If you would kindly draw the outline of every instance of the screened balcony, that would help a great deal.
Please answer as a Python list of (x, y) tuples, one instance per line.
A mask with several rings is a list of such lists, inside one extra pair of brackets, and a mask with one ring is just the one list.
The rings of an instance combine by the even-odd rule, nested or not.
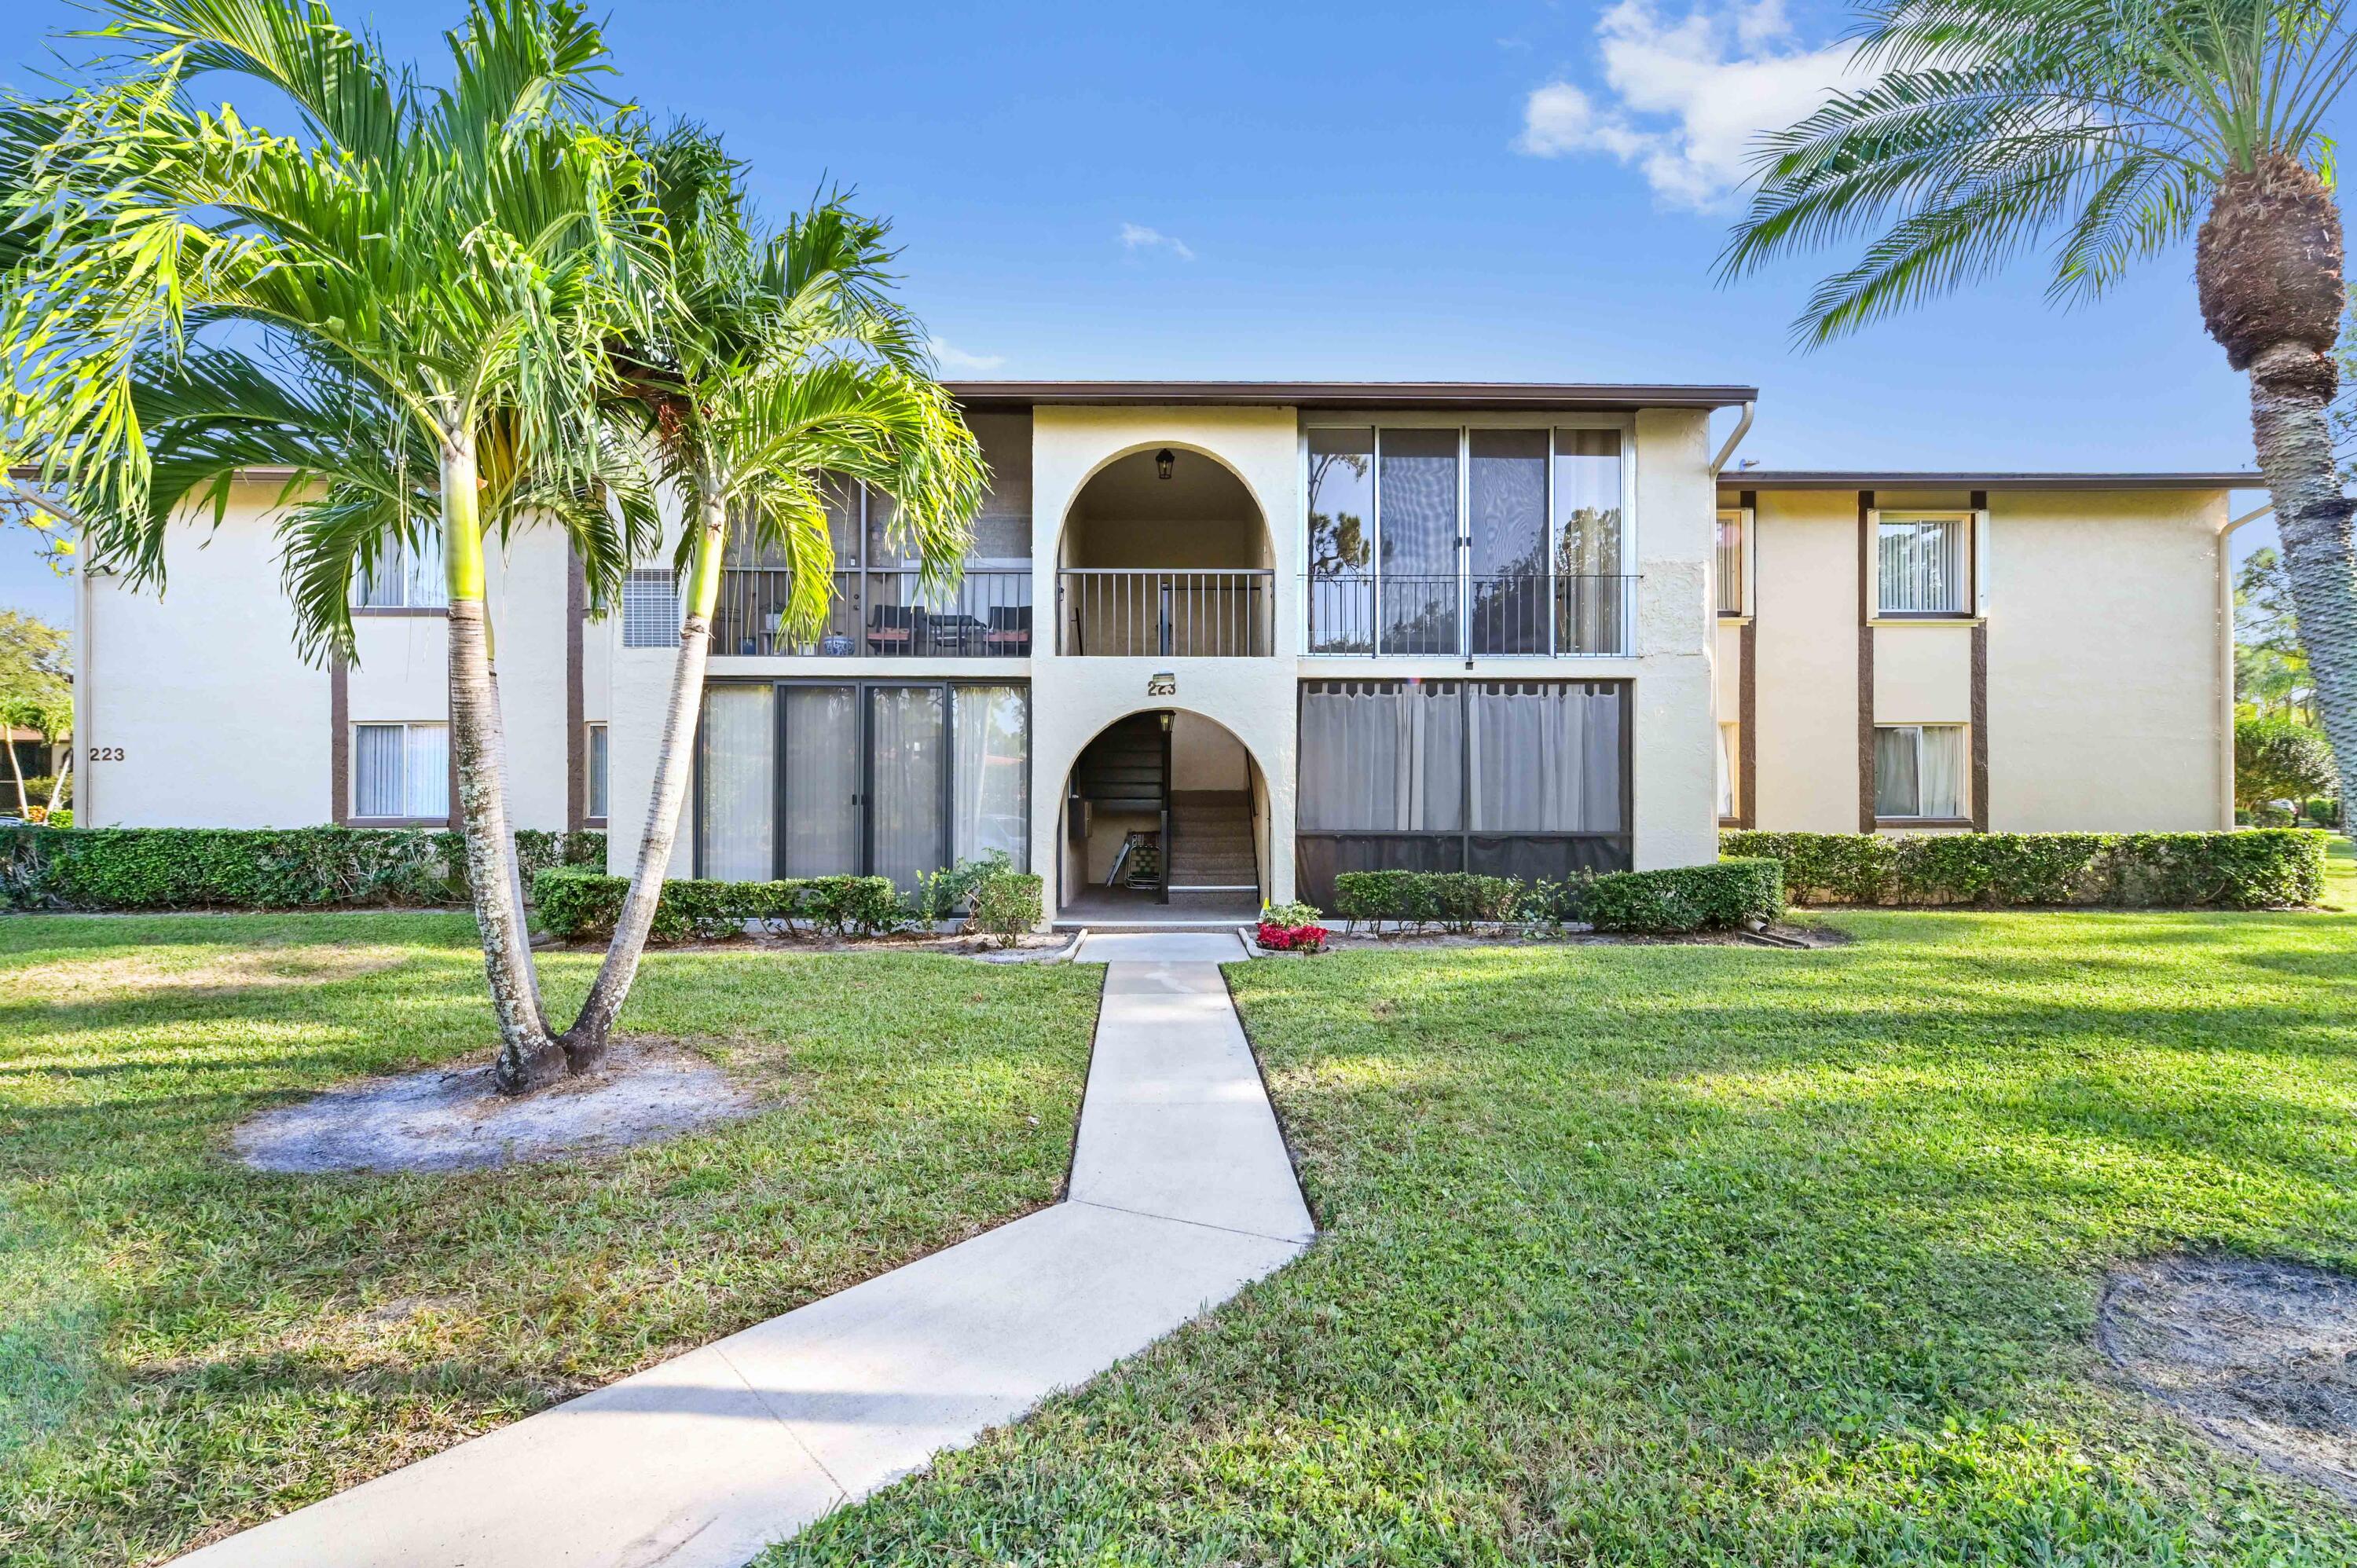
[(1307, 652), (1336, 655), (1616, 657), (1632, 652), (1636, 576), (1622, 570), (1623, 467), (1618, 429), (1337, 426), (1308, 430), (1306, 614)]
[(847, 482), (830, 483), (824, 496), (835, 569), (825, 615), (816, 631), (797, 635), (785, 627), (793, 582), (789, 562), (741, 533), (729, 543), (711, 647), (715, 656), (958, 659), (1028, 657), (1033, 650), (1031, 512), (1031, 420), (1028, 413), (969, 413), (968, 418), (992, 474), (992, 489), (974, 524), (972, 546), (958, 582), (930, 586), (897, 536), (889, 497)]

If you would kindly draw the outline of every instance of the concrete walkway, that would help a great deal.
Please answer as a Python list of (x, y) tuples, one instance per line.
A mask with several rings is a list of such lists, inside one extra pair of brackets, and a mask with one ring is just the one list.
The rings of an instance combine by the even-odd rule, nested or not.
[(1254, 1060), (1215, 963), (1247, 955), (1235, 937), (1175, 933), (1090, 939), (1076, 960), (1109, 963), (1067, 1201), (193, 1553), (183, 1563), (233, 1568), (738, 1568), (767, 1544), (1023, 1414), (1053, 1391), (1085, 1381), (1299, 1255), (1313, 1231)]

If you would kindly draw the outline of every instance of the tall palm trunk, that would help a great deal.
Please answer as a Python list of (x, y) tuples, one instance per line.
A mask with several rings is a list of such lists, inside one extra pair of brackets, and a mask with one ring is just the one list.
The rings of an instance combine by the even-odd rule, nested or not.
[(627, 997), (652, 927), (683, 807), (725, 552), (726, 507), (715, 475), (699, 468), (697, 532), (692, 547), (687, 612), (683, 626), (650, 803), (632, 879), (604, 961), (576, 1021), (561, 1039), (573, 1071), (589, 1071), (606, 1049), (613, 1025)]
[[(2233, 171), (2222, 180), (2197, 243), (2197, 279), (2205, 322), (2235, 369), (2248, 371), (2255, 451), (2274, 507), (2301, 645), (2309, 660), (2314, 705), (2333, 749), (2344, 803), (2357, 800), (2357, 550), (2352, 550), (2352, 502), (2340, 485), (2328, 417), (2339, 381), (2332, 352), (2345, 303), (2342, 225), (2329, 188), (2293, 158), (2268, 154), (2253, 169)], [(2357, 833), (2344, 804), (2344, 832)]]
[(490, 671), (483, 550), (475, 456), (471, 446), (454, 442), (442, 449), (440, 470), (442, 517), (448, 586), (451, 740), (457, 759), (461, 834), (500, 1037), (492, 1080), (500, 1092), (518, 1093), (555, 1080), (564, 1071), (564, 1058), (551, 1037), (541, 1008), (514, 861), (514, 843), (507, 811), (500, 717)]

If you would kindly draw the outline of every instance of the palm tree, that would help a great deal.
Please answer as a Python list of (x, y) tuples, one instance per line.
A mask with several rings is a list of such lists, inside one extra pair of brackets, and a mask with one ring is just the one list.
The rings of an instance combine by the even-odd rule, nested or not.
[[(599, 504), (615, 456), (598, 417), (609, 341), (632, 328), (647, 263), (640, 158), (593, 84), (608, 68), (599, 33), (564, 0), (474, 0), (450, 42), (455, 78), (445, 89), (388, 66), (374, 40), (343, 30), (317, 0), (112, 0), (113, 56), (89, 86), (52, 102), (15, 103), (0, 126), (15, 251), (0, 250), (0, 425), (64, 492), (92, 557), (140, 583), (161, 584), (166, 525), (195, 505), (218, 516), (236, 471), (260, 462), (286, 462), (297, 474), (280, 499), (286, 575), (306, 653), (351, 652), (350, 584), (387, 552), (438, 533), (447, 573), (452, 728), (467, 867), (500, 1038), (493, 1080), (511, 1093), (553, 1079), (565, 1067), (542, 1008), (522, 913), (485, 597), (486, 554), (511, 526), (553, 514), (606, 597), (657, 536), (649, 509)], [(275, 91), (300, 116), (298, 134), (265, 133), (230, 106), (199, 109), (189, 81), (209, 72)]]
[(769, 233), (749, 216), (733, 165), (708, 132), (684, 124), (660, 139), (648, 157), (672, 266), (645, 332), (617, 348), (619, 375), (661, 474), (688, 503), (674, 564), (685, 585), (685, 612), (648, 811), (630, 886), (597, 978), (564, 1045), (576, 1072), (597, 1062), (630, 989), (655, 916), (686, 792), (711, 630), (731, 535), (790, 566), (786, 633), (814, 634), (834, 588), (834, 562), (822, 486), (862, 482), (892, 498), (896, 542), (919, 558), (928, 585), (945, 585), (957, 573), (987, 480), (975, 443), (947, 393), (933, 381), (926, 335), (888, 293), (887, 225), (854, 215), (840, 198), (823, 199)]
[(1857, 59), (1879, 77), (1763, 142), (1761, 184), (1721, 260), (1723, 277), (1743, 276), (1782, 252), (1870, 236), (1858, 261), (1819, 284), (1796, 326), (1814, 344), (1996, 272), (2038, 241), (2053, 241), (2050, 296), (2071, 302), (2098, 296), (2133, 267), (2196, 235), (2195, 278), (2204, 323), (2236, 371), (2247, 371), (2256, 455), (2274, 504), (2303, 641), (2348, 800), (2357, 780), (2357, 554), (2352, 554), (2351, 502), (2337, 479), (2329, 413), (2339, 380), (2333, 350), (2345, 301), (2342, 223), (2330, 187), (2331, 147), (2324, 124), (2357, 70), (2357, 41), (2343, 0), (1878, 0), (1865, 8)]

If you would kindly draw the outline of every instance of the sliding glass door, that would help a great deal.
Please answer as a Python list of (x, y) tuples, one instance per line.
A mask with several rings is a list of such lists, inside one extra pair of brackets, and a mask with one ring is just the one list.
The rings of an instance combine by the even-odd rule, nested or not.
[(998, 851), (1028, 868), (1028, 691), (1020, 684), (880, 681), (823, 682), (716, 682), (707, 688), (698, 746), (694, 875), (713, 879), (747, 880), (835, 875), (880, 875), (912, 891), (920, 874)]

